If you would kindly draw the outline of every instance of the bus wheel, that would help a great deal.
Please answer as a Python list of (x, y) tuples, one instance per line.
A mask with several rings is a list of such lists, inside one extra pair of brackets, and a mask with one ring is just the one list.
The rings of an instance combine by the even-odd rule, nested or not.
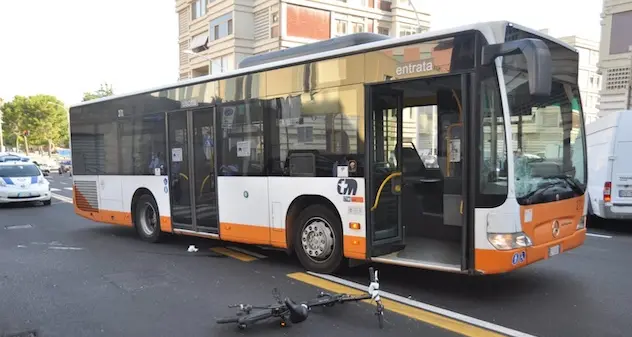
[(343, 255), (342, 248), (343, 236), (341, 223), (339, 217), (327, 207), (322, 205), (312, 205), (303, 210), (298, 217), (294, 228), (296, 228), (294, 245), (296, 253), (302, 265), (308, 270), (320, 273), (332, 273), (340, 269), (343, 264)]
[(160, 217), (156, 203), (153, 197), (147, 194), (143, 194), (137, 201), (134, 216), (136, 229), (139, 235), (142, 240), (154, 243), (159, 241), (162, 233), (160, 229)]

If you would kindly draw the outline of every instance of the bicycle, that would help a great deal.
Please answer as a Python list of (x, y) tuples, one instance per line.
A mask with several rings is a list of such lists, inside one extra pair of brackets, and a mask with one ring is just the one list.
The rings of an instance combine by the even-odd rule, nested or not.
[(348, 302), (354, 302), (366, 300), (371, 300), (376, 302), (376, 310), (375, 315), (377, 316), (379, 328), (383, 329), (383, 314), (384, 306), (381, 301), (379, 293), (379, 285), (378, 272), (371, 267), (369, 273), (371, 282), (367, 294), (362, 295), (332, 294), (321, 291), (315, 299), (299, 303), (298, 304), (289, 298), (281, 299), (281, 295), (277, 288), (273, 288), (273, 296), (276, 300), (276, 304), (264, 306), (255, 306), (248, 304), (231, 305), (230, 308), (238, 308), (238, 313), (233, 317), (220, 318), (216, 320), (216, 324), (225, 324), (236, 323), (239, 329), (245, 329), (254, 323), (272, 318), (279, 318), (281, 327), (287, 327), (288, 323), (295, 324), (305, 321), (309, 315), (309, 311), (317, 307), (331, 307)]

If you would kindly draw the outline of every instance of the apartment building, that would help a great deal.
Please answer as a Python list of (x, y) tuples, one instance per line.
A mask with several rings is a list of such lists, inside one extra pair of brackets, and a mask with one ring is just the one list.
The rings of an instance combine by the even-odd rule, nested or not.
[(604, 0), (601, 16), (601, 42), (598, 68), (603, 77), (600, 95), (600, 116), (619, 110), (632, 108), (632, 101), (630, 93), (630, 85), (632, 81), (632, 53), (631, 49), (632, 41), (632, 0)]
[(579, 71), (578, 78), (580, 93), (582, 100), (582, 109), (584, 112), (586, 124), (593, 122), (598, 118), (600, 99), (600, 93), (602, 78), (598, 71), (599, 55), (599, 42), (576, 36), (559, 37), (559, 39), (575, 47), (579, 54)]
[(418, 0), (412, 0), (415, 7), (411, 6), (409, 0), (176, 0), (176, 10), (179, 20), (180, 79), (184, 79), (223, 72), (235, 69), (241, 60), (251, 55), (288, 48), (334, 37), (357, 32), (370, 32), (393, 36), (404, 36), (428, 29), (430, 15), (423, 12)]

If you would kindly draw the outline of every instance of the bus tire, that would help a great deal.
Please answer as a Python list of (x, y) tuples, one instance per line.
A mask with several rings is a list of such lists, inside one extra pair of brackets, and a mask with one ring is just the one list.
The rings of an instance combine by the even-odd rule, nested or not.
[(295, 222), (294, 245), (295, 251), (300, 262), (307, 270), (319, 273), (327, 274), (337, 272), (343, 265), (343, 235), (341, 222), (339, 217), (328, 207), (319, 204), (310, 206), (301, 211)]
[(160, 227), (160, 216), (157, 205), (153, 197), (149, 194), (142, 194), (136, 202), (134, 218), (134, 222), (137, 233), (142, 240), (153, 243), (159, 242), (162, 237), (162, 233)]

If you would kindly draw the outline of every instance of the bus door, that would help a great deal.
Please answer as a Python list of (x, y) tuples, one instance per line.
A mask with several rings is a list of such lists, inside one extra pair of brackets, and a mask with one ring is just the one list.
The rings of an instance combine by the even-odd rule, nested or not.
[(174, 228), (215, 234), (218, 234), (218, 216), (215, 162), (215, 108), (204, 108), (195, 110), (172, 112), (168, 114), (168, 148), (169, 152), (171, 215)]
[(469, 171), (463, 153), (464, 145), (472, 146), (467, 141), (465, 111), (469, 104), (463, 94), (468, 92), (468, 75), (449, 75), (430, 78), (397, 81), (368, 87), (367, 92), (367, 147), (367, 161), (373, 165), (367, 176), (368, 237), (367, 248), (373, 261), (457, 271), (464, 270), (467, 228), (464, 216), (471, 203), (467, 203), (464, 197), (466, 191), (463, 177), (468, 176)]
[(378, 256), (404, 249), (404, 230), (402, 218), (401, 187), (401, 162), (402, 138), (402, 122), (403, 98), (402, 94), (396, 91), (378, 87), (367, 87), (367, 94), (367, 135), (367, 164), (367, 177), (366, 182), (368, 218), (369, 226), (367, 236), (371, 238), (368, 242), (368, 250), (372, 256)]

